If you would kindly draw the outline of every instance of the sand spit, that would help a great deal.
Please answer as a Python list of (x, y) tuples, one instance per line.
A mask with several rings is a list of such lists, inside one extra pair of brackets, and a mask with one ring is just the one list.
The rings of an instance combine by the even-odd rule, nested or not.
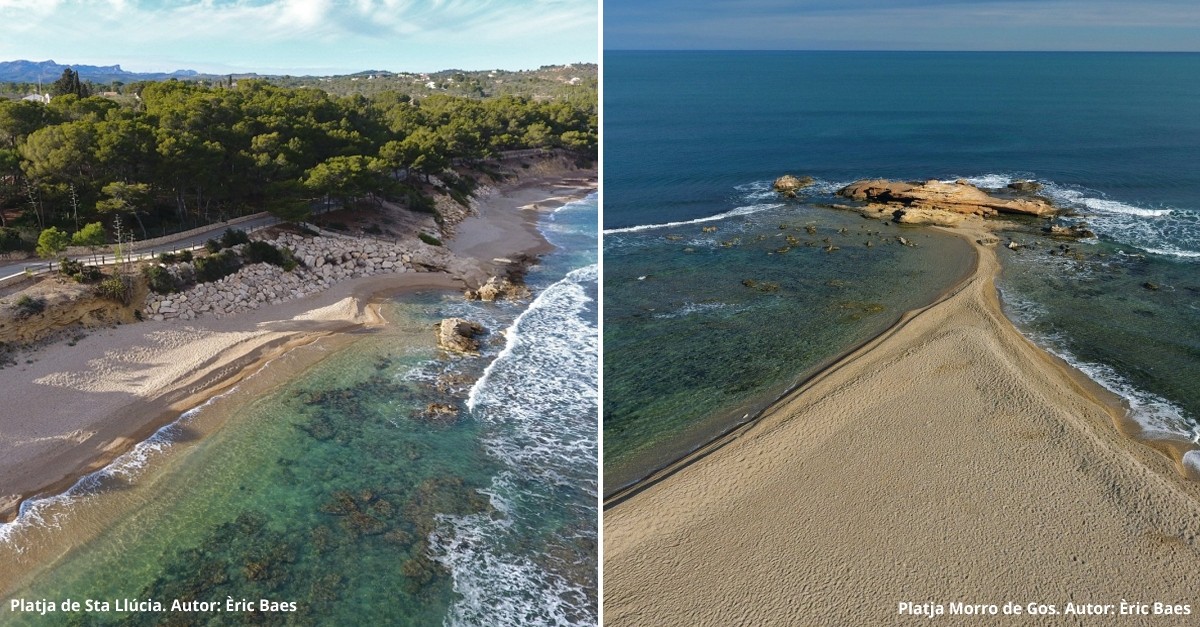
[[(336, 334), (367, 331), (384, 322), (371, 302), (384, 296), (420, 290), (462, 290), (464, 283), (449, 274), (428, 272), (366, 277), (335, 283), (331, 289), (318, 294), (220, 319), (150, 321), (95, 331), (74, 343), (48, 345), (29, 355), (30, 361), (0, 370), (0, 387), (5, 393), (0, 408), (0, 522), (13, 520), (22, 501), (34, 496), (63, 492), (84, 474), (101, 468), (186, 410), (196, 407), (293, 349)], [(487, 192), (473, 209), (476, 215), (460, 224), (460, 235), (476, 238), (467, 251), (456, 249), (456, 239), (446, 244), (461, 258), (475, 256), (482, 276), (495, 265), (492, 258), (538, 252), (548, 245), (526, 213), (516, 208), (545, 198), (581, 198), (595, 188), (595, 173), (575, 170), (545, 173)]]
[[(898, 613), (900, 603), (966, 603), (1055, 605), (1058, 615), (1031, 621), (1036, 624), (1078, 624), (1082, 618), (1063, 614), (1067, 603), (1191, 604), (1191, 613), (1200, 612), (1197, 531), (1200, 527), (1200, 487), (1178, 476), (1170, 460), (1112, 429), (1124, 411), (1114, 398), (1025, 339), (1001, 313), (993, 279), (999, 268), (993, 250), (980, 244), (977, 270), (936, 304), (907, 315), (890, 330), (831, 367), (767, 412), (760, 420), (697, 453), (634, 494), (614, 503), (605, 513), (605, 625), (755, 624), (830, 625), (916, 624), (927, 617)], [(1183, 624), (1190, 617), (1114, 615), (1102, 624)], [(970, 624), (989, 624), (1003, 617), (973, 616)], [(972, 241), (996, 239), (985, 234), (958, 231)]]

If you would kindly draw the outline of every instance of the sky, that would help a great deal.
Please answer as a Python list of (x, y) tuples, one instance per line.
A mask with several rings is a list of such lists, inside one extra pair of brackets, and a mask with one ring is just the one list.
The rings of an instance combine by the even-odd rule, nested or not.
[(604, 49), (699, 49), (890, 50), (1037, 50), (1200, 51), (1200, 0), (606, 0), (604, 4)]
[(124, 69), (143, 72), (188, 69), (213, 73), (248, 72), (301, 75), (341, 74), (369, 70), (430, 72), (439, 70), (532, 69), (545, 65), (598, 61), (598, 0), (0, 0), (0, 60), (55, 61), (62, 64), (121, 65)]

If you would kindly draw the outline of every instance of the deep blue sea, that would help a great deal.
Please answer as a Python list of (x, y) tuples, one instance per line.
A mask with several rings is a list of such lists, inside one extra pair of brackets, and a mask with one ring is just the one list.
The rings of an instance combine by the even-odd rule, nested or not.
[[(969, 180), (986, 189), (1029, 178), (1044, 184), (1042, 194), (1075, 214), (1066, 221), (1086, 221), (1098, 236), (1063, 249), (1041, 237), (1036, 221), (1019, 222), (1006, 236), (1032, 246), (1013, 253), (1002, 247), (1001, 291), (1006, 310), (1023, 331), (1129, 400), (1135, 421), (1161, 435), (1192, 440), (1200, 432), (1200, 114), (1200, 54), (825, 52), (611, 52), (605, 52), (605, 247), (605, 492), (626, 483), (751, 413), (809, 372), (889, 323), (908, 305), (904, 293), (934, 294), (957, 275), (937, 269), (956, 253), (952, 245), (932, 240), (913, 250), (883, 245), (896, 231), (824, 207), (838, 187), (860, 178)], [(818, 183), (798, 200), (784, 202), (769, 190), (770, 181), (784, 173), (812, 176)], [(870, 302), (865, 318), (838, 326), (840, 309), (819, 311), (842, 291), (855, 291), (845, 302)], [(780, 288), (767, 294), (742, 285), (746, 278), (774, 281)], [(800, 357), (776, 360), (769, 372), (760, 372), (763, 356), (783, 352)], [(926, 229), (904, 229), (907, 238)]]

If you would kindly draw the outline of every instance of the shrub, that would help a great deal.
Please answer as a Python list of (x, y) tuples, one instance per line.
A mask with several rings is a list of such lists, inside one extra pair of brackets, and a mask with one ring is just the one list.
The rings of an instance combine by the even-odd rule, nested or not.
[(16, 251), (31, 251), (35, 246), (30, 242), (26, 241), (21, 238), (18, 230), (13, 228), (4, 227), (0, 229), (0, 253)]
[(179, 261), (179, 257), (174, 253), (168, 252), (164, 252), (159, 255), (159, 261), (163, 264), (173, 264)]
[(221, 245), (226, 248), (230, 248), (237, 245), (249, 243), (249, 237), (244, 231), (236, 229), (227, 229), (223, 234), (220, 241)]
[(194, 258), (193, 252), (190, 250), (184, 250), (177, 254), (180, 262), (186, 263), (190, 263)]
[(269, 263), (279, 266), (283, 264), (283, 255), (280, 249), (266, 242), (260, 241), (252, 241), (242, 251), (242, 255), (247, 263)]
[(230, 251), (224, 251), (201, 258), (196, 259), (194, 263), (196, 278), (198, 282), (204, 283), (216, 281), (237, 271), (241, 266), (240, 258), (234, 253)]
[(131, 301), (133, 293), (131, 281), (127, 278), (122, 276), (110, 276), (101, 281), (96, 287), (96, 294), (100, 296), (120, 303), (127, 306)]
[(210, 239), (205, 242), (204, 246), (208, 253), (218, 253), (221, 249), (221, 244), (218, 240), (214, 239)]
[(470, 198), (478, 184), (473, 178), (465, 176), (450, 176), (446, 178), (446, 184), (448, 192), (453, 200), (464, 207), (470, 207)]
[(161, 294), (173, 293), (178, 290), (179, 286), (175, 277), (165, 268), (161, 266), (151, 266), (143, 268), (143, 276), (147, 279), (150, 289), (156, 293)]
[(60, 259), (60, 266), (59, 271), (61, 275), (72, 276), (81, 273), (84, 266), (82, 262), (69, 259), (70, 258), (65, 258)]
[(20, 297), (12, 306), (15, 311), (18, 318), (23, 319), (43, 312), (46, 307), (46, 302), (44, 298), (39, 297), (35, 297), (25, 294)]
[(78, 273), (71, 274), (71, 278), (77, 282), (86, 284), (98, 282), (104, 278), (103, 272), (97, 266), (83, 266)]
[(292, 252), (285, 248), (279, 248), (262, 241), (252, 241), (242, 251), (243, 259), (248, 263), (268, 263), (280, 267), (289, 272), (295, 269), (299, 263)]
[(434, 246), (443, 246), (442, 241), (436, 237), (422, 232), (418, 236), (421, 241), (427, 244)]
[(410, 188), (405, 191), (405, 203), (410, 210), (423, 213), (438, 214), (435, 202), (433, 198), (417, 189)]

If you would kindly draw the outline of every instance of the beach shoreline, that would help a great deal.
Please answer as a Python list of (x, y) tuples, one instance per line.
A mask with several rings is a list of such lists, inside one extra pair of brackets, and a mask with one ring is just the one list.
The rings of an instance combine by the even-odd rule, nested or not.
[[(14, 520), (27, 500), (65, 492), (82, 477), (105, 466), (189, 410), (226, 391), (294, 349), (385, 324), (376, 305), (383, 297), (427, 290), (462, 290), (471, 278), (442, 272), (426, 272), (366, 277), (342, 282), (318, 294), (222, 319), (207, 317), (189, 321), (147, 322), (94, 331), (77, 342), (46, 345), (30, 354), (28, 363), (0, 370), (0, 382), (13, 399), (0, 414), (0, 524)], [(458, 225), (457, 237), (446, 242), (450, 251), (478, 266), (479, 277), (497, 269), (496, 258), (539, 254), (551, 249), (537, 228), (537, 216), (522, 208), (534, 203), (549, 209), (586, 196), (596, 188), (595, 171), (546, 169), (490, 189), (476, 198), (473, 214)], [(471, 241), (469, 257), (454, 243), (463, 237)]]
[[(739, 426), (647, 479), (605, 499), (606, 622), (610, 624), (690, 624), (726, 621), (828, 624), (896, 622), (898, 601), (1009, 600), (1014, 596), (1051, 603), (1080, 595), (1107, 603), (1135, 597), (1186, 604), (1186, 577), (1169, 578), (1200, 553), (1188, 529), (1200, 516), (1200, 489), (1177, 472), (1179, 463), (1125, 435), (1126, 409), (1121, 399), (1024, 337), (1003, 314), (994, 281), (999, 268), (990, 231), (943, 228), (968, 240), (976, 250), (975, 270), (928, 306), (906, 313), (896, 324), (814, 375), (748, 423)], [(1088, 521), (1089, 533), (1072, 533), (1072, 521)], [(680, 585), (679, 572), (696, 573), (691, 585)], [(1027, 502), (1013, 497), (1022, 487), (1030, 491)], [(882, 542), (889, 550), (865, 550)]]
[[(814, 366), (809, 374), (773, 397), (759, 409), (739, 420), (731, 420), (727, 427), (714, 436), (702, 442), (686, 453), (653, 468), (635, 480), (626, 482), (603, 495), (604, 509), (614, 507), (634, 496), (651, 485), (665, 479), (679, 470), (695, 462), (736, 438), (743, 431), (750, 428), (778, 405), (798, 394), (846, 359), (870, 346), (899, 326), (909, 317), (946, 299), (962, 287), (977, 269), (978, 255), (971, 251), (971, 264), (965, 264), (958, 277), (941, 289), (927, 305), (901, 313), (896, 320), (875, 334), (833, 355)], [(933, 229), (946, 232), (955, 238), (960, 235), (934, 226)], [(740, 412), (732, 412), (732, 417)]]

